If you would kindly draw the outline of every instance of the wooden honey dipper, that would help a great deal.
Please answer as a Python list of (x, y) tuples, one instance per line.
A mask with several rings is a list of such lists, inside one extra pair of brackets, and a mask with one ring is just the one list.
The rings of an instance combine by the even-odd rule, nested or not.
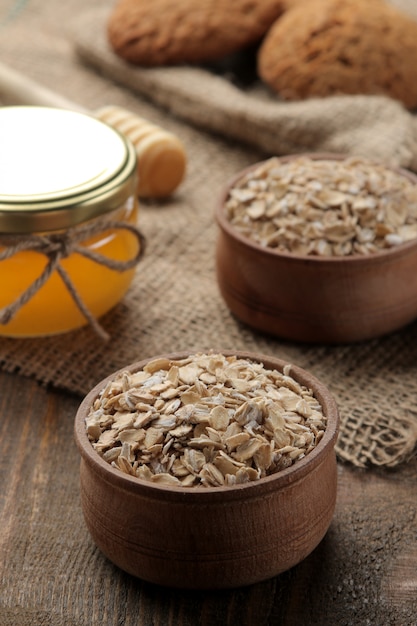
[(81, 106), (42, 86), (12, 69), (0, 63), (0, 98), (10, 103), (63, 108), (91, 115), (113, 127), (130, 139), (134, 146), (138, 157), (138, 193), (139, 197), (160, 198), (166, 197), (173, 193), (184, 178), (187, 160), (184, 146), (177, 136), (119, 106), (105, 106), (95, 111), (89, 111)]

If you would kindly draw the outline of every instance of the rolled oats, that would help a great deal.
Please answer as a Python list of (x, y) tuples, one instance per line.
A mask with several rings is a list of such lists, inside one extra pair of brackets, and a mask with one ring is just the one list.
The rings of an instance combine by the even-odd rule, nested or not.
[(417, 185), (406, 177), (384, 166), (353, 157), (342, 160), (317, 160), (306, 157), (299, 157), (283, 163), (276, 158), (271, 158), (241, 178), (230, 191), (225, 203), (226, 217), (238, 232), (264, 247), (298, 255), (335, 256), (368, 255), (417, 238)]
[(283, 372), (266, 369), (263, 364), (234, 356), (198, 353), (181, 360), (159, 359), (151, 361), (138, 373), (123, 372), (103, 390), (92, 406), (86, 420), (86, 431), (93, 448), (110, 464), (129, 475), (160, 484), (185, 487), (235, 485), (259, 479), (290, 466), (313, 450), (325, 432), (326, 420), (320, 404), (311, 391), (291, 377), (291, 366), (286, 366)]

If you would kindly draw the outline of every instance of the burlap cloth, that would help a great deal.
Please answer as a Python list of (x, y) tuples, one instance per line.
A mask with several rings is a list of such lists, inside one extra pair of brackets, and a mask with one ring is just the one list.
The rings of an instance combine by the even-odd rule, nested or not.
[[(243, 349), (281, 357), (311, 371), (329, 387), (339, 404), (341, 427), (337, 448), (339, 458), (360, 467), (394, 466), (409, 459), (417, 444), (417, 323), (385, 338), (347, 346), (314, 346), (291, 343), (254, 332), (232, 316), (220, 296), (216, 282), (214, 253), (217, 231), (213, 216), (215, 202), (224, 184), (242, 168), (266, 156), (308, 150), (345, 152), (378, 158), (417, 170), (417, 129), (414, 117), (397, 103), (382, 97), (339, 97), (293, 104), (281, 103), (256, 83), (246, 89), (232, 84), (228, 78), (199, 68), (139, 69), (124, 64), (108, 50), (105, 39), (104, 22), (112, 2), (90, 1), (87, 12), (82, 0), (71, 0), (59, 6), (59, 20), (53, 0), (36, 0), (0, 17), (0, 59), (90, 109), (111, 103), (122, 105), (181, 136), (190, 160), (186, 179), (172, 199), (162, 202), (142, 202), (140, 226), (147, 240), (147, 249), (127, 297), (101, 321), (112, 338), (106, 344), (89, 328), (56, 337), (17, 340), (4, 338), (0, 340), (0, 368), (81, 395), (114, 370), (145, 357), (175, 350)], [(395, 2), (415, 12), (413, 0)]]

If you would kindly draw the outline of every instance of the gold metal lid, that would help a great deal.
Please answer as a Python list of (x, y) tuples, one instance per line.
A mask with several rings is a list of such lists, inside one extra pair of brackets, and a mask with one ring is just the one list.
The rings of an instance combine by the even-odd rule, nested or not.
[(88, 115), (67, 110), (33, 106), (0, 107), (0, 233), (24, 234), (65, 229), (104, 214), (120, 206), (132, 194), (136, 193), (136, 154), (132, 143), (115, 129)]

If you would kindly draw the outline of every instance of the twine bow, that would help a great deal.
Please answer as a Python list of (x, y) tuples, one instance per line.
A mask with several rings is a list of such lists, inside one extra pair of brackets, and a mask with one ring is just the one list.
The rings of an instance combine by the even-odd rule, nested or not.
[[(46, 255), (48, 262), (43, 271), (31, 284), (14, 302), (0, 310), (0, 323), (5, 325), (10, 322), (19, 310), (42, 288), (54, 271), (58, 273), (78, 308), (96, 333), (103, 339), (108, 340), (109, 336), (84, 303), (70, 277), (61, 264), (61, 260), (66, 258), (75, 253), (79, 254), (95, 262), (118, 272), (123, 272), (135, 266), (143, 255), (145, 240), (140, 231), (134, 226), (127, 223), (114, 221), (108, 222), (101, 221), (79, 227), (73, 227), (61, 233), (21, 236), (0, 235), (0, 245), (5, 247), (0, 253), (0, 261), (5, 260), (20, 252), (27, 250), (36, 251)], [(116, 261), (79, 244), (94, 235), (107, 231), (108, 230), (127, 230), (133, 233), (138, 239), (139, 247), (137, 254), (133, 258), (126, 261)]]

